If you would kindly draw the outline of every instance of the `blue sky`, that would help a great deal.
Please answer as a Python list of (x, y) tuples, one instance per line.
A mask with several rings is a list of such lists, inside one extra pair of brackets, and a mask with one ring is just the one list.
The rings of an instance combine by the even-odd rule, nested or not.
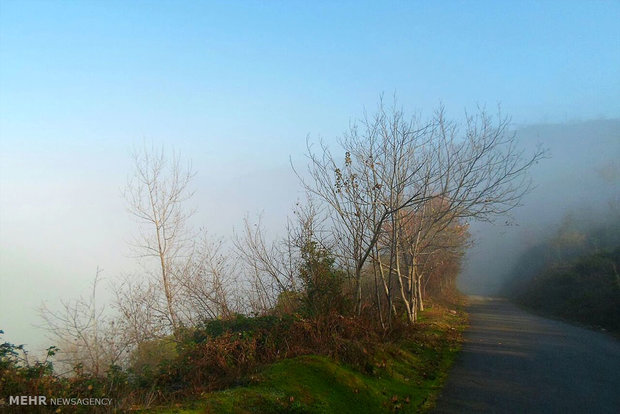
[(200, 212), (197, 220), (221, 234), (228, 234), (245, 212), (265, 211), (275, 225), (298, 196), (288, 165), (289, 157), (300, 160), (307, 135), (333, 141), (364, 108), (373, 109), (381, 93), (398, 95), (399, 101), (408, 111), (429, 114), (440, 101), (456, 116), (479, 104), (494, 107), (498, 102), (517, 124), (620, 117), (620, 3), (580, 1), (423, 2), (145, 1), (0, 1), (0, 303), (0, 326), (14, 342), (31, 342), (32, 309), (45, 299), (53, 300), (86, 287), (99, 264), (110, 278), (128, 266), (126, 239), (131, 225), (119, 196), (130, 168), (129, 151), (144, 140), (176, 148), (193, 161), (198, 172), (196, 204)]
[(278, 149), (283, 141), (296, 140), (307, 134), (339, 134), (350, 118), (360, 113), (362, 106), (373, 107), (379, 94), (397, 92), (402, 103), (413, 110), (429, 111), (442, 100), (450, 111), (458, 113), (477, 104), (495, 105), (499, 101), (517, 123), (620, 116), (620, 2), (179, 2), (3, 1), (1, 12), (1, 116), (3, 135), (7, 141), (27, 140), (43, 144), (52, 140), (77, 146), (92, 141), (104, 150), (111, 143), (144, 136), (150, 139), (178, 140), (187, 146), (217, 144), (228, 155), (232, 147), (251, 157), (266, 144), (277, 156), (286, 157), (295, 146)]

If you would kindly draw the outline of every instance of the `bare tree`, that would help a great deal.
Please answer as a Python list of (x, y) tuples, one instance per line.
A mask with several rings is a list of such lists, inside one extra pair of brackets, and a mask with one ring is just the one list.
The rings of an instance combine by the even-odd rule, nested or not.
[(332, 223), (331, 229), (337, 244), (342, 266), (349, 270), (355, 283), (358, 314), (362, 305), (362, 272), (368, 259), (372, 259), (378, 310), (381, 319), (380, 290), (385, 294), (390, 312), (396, 312), (393, 292), (395, 278), (401, 301), (411, 322), (416, 320), (417, 311), (422, 309), (423, 257), (438, 248), (441, 240), (446, 241), (445, 232), (453, 226), (473, 220), (490, 221), (512, 210), (532, 187), (526, 171), (545, 155), (540, 149), (527, 158), (517, 147), (515, 136), (508, 131), (509, 120), (498, 115), (496, 122), (482, 109), (476, 116), (467, 116), (465, 127), (462, 131), (457, 123), (446, 120), (442, 107), (430, 121), (423, 123), (414, 118), (407, 120), (402, 111), (394, 107), (386, 109), (381, 102), (375, 115), (353, 124), (340, 142), (343, 158), (342, 162), (322, 143), (318, 154), (308, 145), (309, 178), (299, 176), (305, 189), (323, 203)]
[(181, 289), (180, 294), (183, 300), (179, 307), (185, 319), (195, 323), (206, 319), (221, 318), (228, 318), (237, 311), (235, 303), (231, 299), (238, 293), (232, 290), (238, 285), (235, 277), (236, 269), (229, 255), (224, 252), (223, 240), (212, 241), (204, 231), (202, 237), (196, 242), (192, 253), (189, 259), (185, 261), (183, 266), (175, 267), (175, 273)]
[[(321, 235), (322, 225), (320, 216), (316, 210), (313, 200), (309, 196), (305, 203), (297, 202), (293, 209), (293, 215), (287, 218), (286, 231), (284, 238), (268, 239), (262, 225), (260, 215), (253, 224), (247, 216), (244, 220), (244, 224), (241, 234), (236, 234), (233, 241), (240, 268), (246, 276), (247, 288), (245, 293), (249, 303), (249, 308), (252, 313), (259, 314), (267, 312), (277, 306), (283, 309), (293, 309), (299, 304), (299, 300), (305, 288), (304, 282), (300, 276), (300, 269), (304, 261), (303, 252), (312, 242), (326, 249), (326, 239)], [(332, 247), (327, 247), (330, 252)]]
[(165, 299), (165, 309), (163, 313), (172, 332), (176, 335), (180, 324), (175, 298), (177, 287), (174, 278), (174, 269), (180, 260), (187, 258), (190, 238), (187, 232), (187, 221), (193, 212), (186, 209), (184, 203), (192, 197), (193, 192), (188, 188), (194, 173), (190, 165), (182, 167), (178, 154), (174, 153), (171, 159), (167, 158), (163, 149), (159, 150), (143, 148), (133, 154), (134, 164), (134, 174), (128, 181), (124, 194), (130, 212), (139, 222), (141, 228), (133, 246), (139, 257), (156, 259), (161, 286)]
[(298, 289), (296, 259), (293, 245), (286, 240), (267, 241), (260, 217), (253, 225), (246, 216), (241, 234), (235, 236), (233, 241), (237, 255), (250, 284), (250, 288), (247, 293), (251, 302), (251, 308), (254, 313), (262, 313), (274, 307), (281, 293), (289, 291), (294, 291)]
[(360, 314), (362, 306), (362, 272), (367, 261), (372, 255), (387, 220), (393, 218), (398, 211), (424, 201), (423, 196), (413, 183), (422, 165), (415, 162), (417, 152), (427, 143), (429, 126), (421, 124), (414, 119), (406, 120), (402, 111), (393, 109), (388, 111), (381, 102), (378, 112), (372, 117), (367, 116), (359, 123), (353, 124), (340, 142), (344, 158), (343, 163), (322, 143), (318, 154), (308, 144), (309, 178), (298, 175), (306, 191), (324, 203), (331, 222), (334, 239), (342, 265), (350, 274), (355, 284), (356, 308)]
[(139, 278), (134, 275), (124, 275), (120, 283), (114, 286), (115, 301), (114, 305), (119, 313), (118, 326), (124, 342), (130, 347), (134, 347), (141, 343), (163, 336), (169, 333), (168, 317), (166, 312), (165, 299), (161, 291), (161, 286), (156, 280)]
[(46, 323), (44, 327), (49, 333), (52, 339), (57, 343), (60, 350), (57, 359), (68, 371), (79, 365), (84, 371), (96, 376), (101, 376), (110, 365), (119, 363), (127, 345), (120, 336), (119, 327), (106, 311), (104, 306), (97, 306), (97, 288), (101, 278), (102, 269), (98, 268), (93, 282), (91, 295), (85, 298), (81, 297), (73, 301), (61, 301), (61, 310), (54, 311), (43, 304), (39, 310), (40, 315)]

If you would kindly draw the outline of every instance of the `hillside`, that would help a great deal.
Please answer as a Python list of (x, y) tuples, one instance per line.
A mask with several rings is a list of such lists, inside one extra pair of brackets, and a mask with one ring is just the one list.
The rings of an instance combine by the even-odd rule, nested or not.
[(574, 261), (561, 265), (552, 266), (541, 272), (525, 285), (515, 299), (519, 303), (542, 313), (591, 326), (602, 327), (611, 331), (620, 332), (620, 275), (618, 271), (620, 267), (620, 247), (612, 251), (591, 254), (585, 255)]

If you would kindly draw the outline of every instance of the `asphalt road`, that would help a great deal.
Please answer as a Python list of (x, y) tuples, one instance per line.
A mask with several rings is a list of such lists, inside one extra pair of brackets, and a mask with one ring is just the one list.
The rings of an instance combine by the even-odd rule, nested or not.
[(438, 399), (435, 413), (620, 413), (620, 341), (604, 333), (592, 331), (561, 322), (531, 315), (503, 299), (471, 297), (469, 307), (471, 327), (466, 331), (463, 349), (451, 371), (445, 386)]

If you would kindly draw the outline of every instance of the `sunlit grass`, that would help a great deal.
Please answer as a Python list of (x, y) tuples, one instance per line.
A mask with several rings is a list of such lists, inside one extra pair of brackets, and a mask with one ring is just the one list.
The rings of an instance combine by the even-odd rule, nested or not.
[(248, 385), (205, 394), (200, 399), (189, 401), (170, 407), (160, 407), (149, 411), (160, 413), (312, 413), (336, 412), (340, 413), (415, 412), (425, 411), (432, 407), (435, 399), (460, 348), (460, 335), (466, 324), (464, 313), (460, 309), (455, 316), (439, 304), (424, 312), (421, 323), (415, 327), (415, 334), (408, 339), (382, 345), (374, 357), (374, 364), (367, 373), (339, 363), (325, 356), (313, 355), (302, 356), (277, 362), (266, 367), (260, 373), (248, 378)]

